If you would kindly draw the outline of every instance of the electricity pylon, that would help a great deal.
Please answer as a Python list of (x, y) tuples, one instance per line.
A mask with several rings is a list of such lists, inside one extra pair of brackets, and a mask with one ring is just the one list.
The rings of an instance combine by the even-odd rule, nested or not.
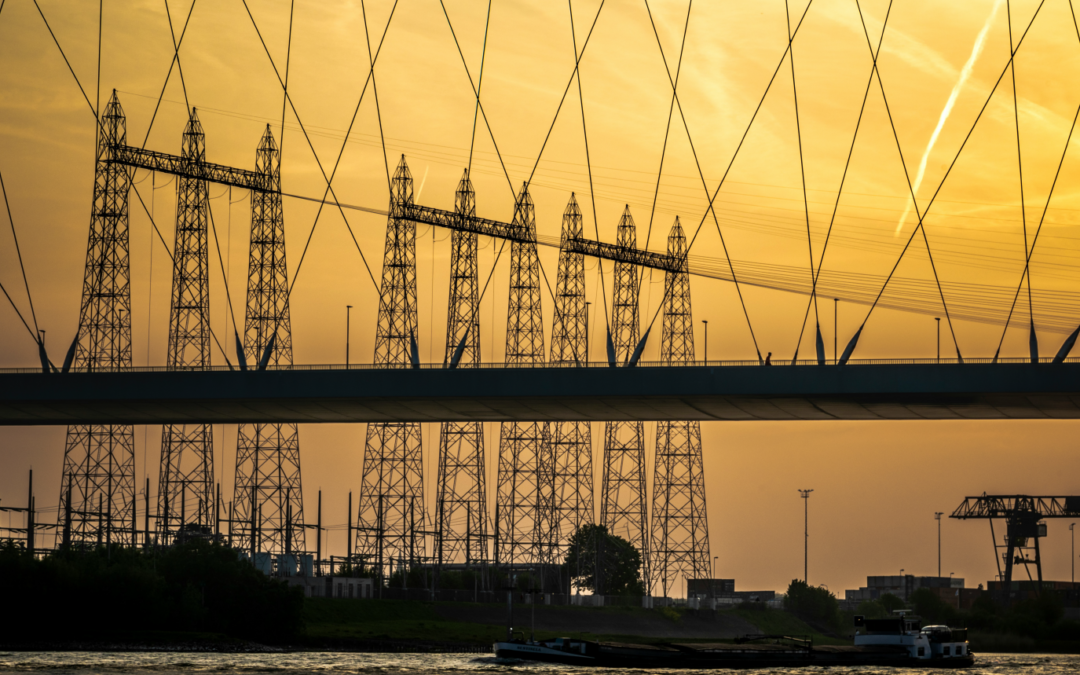
[[(647, 505), (643, 422), (605, 422), (604, 467), (602, 490), (601, 522), (611, 534), (624, 538), (640, 551), (643, 567), (641, 580), (647, 585), (649, 578), (649, 558), (647, 524)], [(614, 345), (616, 363), (627, 363), (639, 342), (639, 277), (632, 262), (616, 262), (614, 269), (614, 288), (610, 339)], [(621, 247), (636, 249), (636, 231), (633, 219), (627, 205), (618, 225), (617, 244)]]
[[(463, 558), (466, 563), (488, 560), (488, 523), (485, 478), (485, 448), (482, 422), (443, 422), (440, 428), (439, 459), (436, 508), (437, 546), (436, 555), (441, 562), (453, 562)], [(481, 362), (479, 319), (478, 247), (477, 234), (455, 229), (451, 236), (451, 263), (446, 350), (444, 364), (453, 367), (474, 367)], [(475, 193), (467, 169), (456, 190), (455, 205), (456, 212), (462, 219), (475, 217)]]
[[(561, 560), (571, 537), (581, 526), (593, 523), (593, 476), (591, 426), (589, 422), (551, 422), (551, 436), (553, 467), (553, 534), (554, 558)], [(562, 238), (555, 294), (555, 310), (551, 340), (550, 363), (573, 367), (581, 367), (587, 364), (587, 309), (585, 300), (584, 255), (566, 250), (565, 243), (568, 238), (580, 238), (582, 234), (582, 216), (576, 197), (572, 194), (563, 216)]]
[[(239, 424), (235, 475), (233, 519), (238, 548), (279, 554), (305, 550), (305, 540), (298, 429), (296, 424)], [(247, 365), (258, 364), (269, 346), (269, 365), (292, 365), (293, 359), (280, 173), (280, 153), (268, 124), (256, 152), (256, 171), (269, 179), (271, 192), (251, 192), (251, 225), (243, 350)]]
[[(93, 199), (73, 367), (93, 371), (115, 371), (132, 366), (128, 197), (130, 181), (126, 168), (108, 160), (108, 147), (126, 142), (126, 117), (114, 91), (102, 113), (98, 131)], [(134, 544), (131, 533), (135, 518), (134, 453), (133, 427), (129, 425), (74, 425), (67, 428), (61, 487), (60, 517), (67, 542), (78, 545), (101, 543)]]
[[(710, 558), (700, 423), (696, 421), (661, 421), (657, 425), (655, 470), (653, 488), (651, 569), (654, 575), (650, 587), (659, 584), (663, 596), (667, 597), (671, 591), (680, 589), (679, 578), (706, 578), (710, 576)], [(665, 272), (665, 300), (660, 361), (665, 365), (676, 365), (693, 362), (695, 358), (689, 273)], [(681, 259), (686, 253), (686, 238), (677, 217), (668, 239), (668, 255)]]
[[(412, 560), (424, 554), (424, 539), (417, 536), (417, 528), (423, 528), (424, 516), (421, 427), (419, 423), (372, 423), (367, 427), (356, 539), (356, 552), (381, 566), (389, 557)], [(387, 368), (403, 368), (418, 364), (416, 276), (415, 223), (403, 218), (403, 208), (413, 202), (413, 180), (403, 155), (391, 181), (390, 211), (386, 231), (375, 348), (374, 365)]]
[[(173, 253), (173, 277), (167, 361), (169, 370), (201, 369), (210, 366), (210, 332), (208, 254), (208, 213), (209, 207), (207, 182), (196, 178), (177, 176), (176, 232)], [(212, 427), (208, 424), (165, 425), (163, 432), (159, 483), (158, 524), (163, 541), (171, 541), (186, 526), (211, 526), (214, 507), (213, 480), (213, 446)], [(205, 136), (194, 107), (183, 134), (182, 157), (193, 162), (205, 162)]]
[[(498, 475), (498, 561), (503, 564), (550, 562), (553, 465), (547, 424), (535, 422), (505, 422), (501, 424)], [(513, 223), (533, 235), (530, 242), (512, 241), (505, 363), (510, 366), (544, 363), (544, 346), (539, 264), (535, 240), (535, 215), (533, 203), (525, 183), (516, 201)]]

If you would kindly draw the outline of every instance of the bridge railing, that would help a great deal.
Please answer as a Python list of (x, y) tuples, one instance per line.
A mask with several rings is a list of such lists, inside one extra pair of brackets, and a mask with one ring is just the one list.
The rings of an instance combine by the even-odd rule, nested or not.
[[(410, 370), (443, 370), (447, 367), (442, 363), (422, 363), (415, 367), (407, 364), (390, 366), (361, 363), (357, 364), (300, 364), (267, 367), (267, 371)], [(581, 364), (571, 362), (524, 364), (509, 365), (501, 362), (480, 363), (459, 366), (458, 370), (479, 369), (553, 369), (586, 367), (591, 368), (610, 368), (607, 361), (595, 361)], [(89, 369), (85, 367), (72, 367), (70, 372), (104, 372), (145, 373), (208, 371), (240, 371), (236, 365), (216, 365), (202, 368), (180, 368), (164, 366), (138, 366), (116, 369)], [(745, 367), (762, 365), (757, 359), (747, 360), (717, 360), (686, 362), (670, 364), (658, 361), (639, 362), (636, 368)], [(959, 359), (913, 358), (891, 358), (887, 359), (851, 359), (846, 366), (875, 365), (955, 365), (960, 363)], [(788, 360), (773, 360), (770, 365), (780, 367), (795, 365), (802, 367), (819, 365), (815, 359), (801, 359), (796, 361)], [(14, 368), (0, 368), (0, 374), (41, 373), (41, 367), (18, 367)], [(997, 358), (997, 364), (1030, 364), (1030, 358)], [(965, 358), (963, 364), (992, 364), (995, 360), (989, 358)], [(1040, 364), (1051, 364), (1054, 358), (1047, 357), (1038, 359)], [(1080, 357), (1065, 358), (1066, 363), (1080, 363)], [(824, 365), (833, 366), (833, 362), (829, 361)]]

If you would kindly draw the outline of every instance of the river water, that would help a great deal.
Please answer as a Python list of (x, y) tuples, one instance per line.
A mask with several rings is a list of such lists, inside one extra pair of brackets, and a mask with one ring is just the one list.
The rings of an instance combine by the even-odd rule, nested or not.
[[(579, 669), (569, 666), (504, 661), (491, 656), (444, 654), (392, 654), (324, 652), (238, 654), (157, 652), (119, 653), (114, 652), (0, 652), (0, 675), (27, 673), (38, 675), (167, 675), (171, 673), (204, 673), (210, 675), (283, 675), (304, 674), (347, 675), (483, 675), (487, 673), (502, 673), (522, 675), (563, 675)], [(976, 666), (961, 672), (995, 674), (1036, 673), (1040, 675), (1080, 674), (1080, 655), (990, 654), (976, 656)], [(863, 675), (910, 675), (921, 672), (939, 674), (948, 671), (865, 667), (834, 667), (829, 669), (829, 675), (848, 673)], [(806, 669), (770, 669), (770, 675), (786, 672), (805, 673)], [(613, 671), (609, 674), (654, 673), (658, 671)], [(603, 675), (604, 669), (588, 669), (588, 674)], [(688, 674), (695, 671), (677, 671)]]

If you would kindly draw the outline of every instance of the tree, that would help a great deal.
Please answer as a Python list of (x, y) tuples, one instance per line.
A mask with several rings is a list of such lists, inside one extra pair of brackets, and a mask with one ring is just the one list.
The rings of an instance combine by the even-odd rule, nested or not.
[(608, 532), (606, 527), (598, 525), (584, 525), (576, 531), (570, 540), (565, 565), (569, 571), (574, 587), (606, 595), (644, 595), (644, 585), (641, 579), (641, 554), (630, 542)]
[(903, 609), (906, 607), (906, 603), (899, 597), (890, 593), (885, 593), (880, 596), (878, 601), (885, 609), (887, 613), (891, 615), (896, 610)]
[(784, 602), (785, 608), (806, 619), (827, 625), (832, 628), (837, 628), (840, 624), (839, 606), (837, 600), (827, 589), (808, 586), (805, 582), (796, 579), (790, 583)]

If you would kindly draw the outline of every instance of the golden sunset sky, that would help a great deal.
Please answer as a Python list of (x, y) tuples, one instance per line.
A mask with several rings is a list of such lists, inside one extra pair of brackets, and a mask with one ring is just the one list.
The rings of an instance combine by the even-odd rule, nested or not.
[[(692, 256), (714, 276), (692, 279), (698, 358), (705, 356), (702, 320), (709, 320), (709, 359), (754, 359), (757, 353), (726, 262), (732, 260), (759, 349), (781, 359), (813, 357), (813, 314), (798, 344), (812, 276), (832, 225), (821, 274), (820, 323), (830, 359), (835, 335), (842, 351), (916, 228), (908, 186), (926, 166), (916, 193), (920, 212), (936, 194), (924, 227), (961, 353), (969, 358), (994, 356), (1024, 269), (1026, 245), (1040, 232), (1031, 260), (1033, 311), (1042, 355), (1051, 357), (1080, 320), (1080, 139), (1069, 132), (1080, 103), (1080, 37), (1069, 0), (895, 0), (805, 0), (707, 1), (681, 1), (577, 0), (571, 3), (495, 0), (491, 4), (481, 99), (486, 116), (475, 129), (473, 172), (479, 216), (509, 221), (515, 192), (531, 175), (540, 238), (558, 237), (563, 209), (573, 191), (582, 207), (586, 234), (610, 242), (626, 204), (636, 219), (639, 245), (661, 250), (676, 215), (695, 240)], [(738, 589), (783, 588), (802, 573), (802, 503), (796, 489), (811, 488), (810, 581), (838, 592), (863, 585), (868, 574), (936, 574), (935, 511), (951, 512), (966, 496), (983, 493), (1080, 494), (1076, 421), (932, 422), (703, 423), (711, 544), (719, 576), (736, 578)], [(296, 0), (288, 77), (293, 104), (284, 117), (282, 181), (284, 193), (321, 199), (325, 186), (316, 157), (329, 174), (341, 151), (334, 187), (340, 202), (376, 209), (388, 205), (386, 170), (406, 155), (420, 204), (450, 209), (473, 142), (475, 97), (454, 34), (474, 82), (480, 70), (488, 2), (419, 0)], [(202, 118), (209, 161), (248, 168), (267, 123), (279, 139), (284, 97), (270, 58), (284, 77), (291, 3), (233, 0), (167, 3), (176, 35), (191, 16), (180, 52), (184, 83), (174, 69), (152, 128), (149, 124), (174, 54), (165, 4), (157, 1), (104, 2), (98, 81), (99, 3), (37, 0), (92, 104), (116, 89), (127, 115), (128, 143), (178, 154), (188, 100)], [(77, 325), (94, 170), (94, 116), (32, 0), (0, 1), (0, 165), (37, 315), (54, 361), (62, 358)], [(385, 216), (346, 210), (357, 246), (336, 209), (324, 209), (313, 232), (317, 203), (285, 198), (295, 363), (344, 362), (346, 305), (353, 305), (351, 360), (371, 362), (378, 295), (356, 245), (379, 279)], [(922, 234), (915, 237), (864, 331), (855, 358), (934, 357), (936, 316), (945, 317)], [(300, 430), (308, 522), (321, 488), (331, 553), (344, 554), (347, 491), (359, 491), (364, 437), (360, 426), (306, 426)], [(133, 189), (130, 204), (134, 364), (164, 365), (170, 289), (169, 259)], [(243, 309), (250, 203), (246, 191), (209, 187), (224, 276), (211, 248), (212, 326), (224, 342)], [(58, 502), (64, 428), (0, 428), (0, 504), (23, 504), (27, 469), (34, 467), (39, 507)], [(445, 346), (449, 233), (420, 226), (417, 236), (421, 358), (441, 362)], [(995, 575), (986, 523), (945, 521), (942, 570), (981, 584)], [(509, 255), (501, 258), (481, 313), (483, 360), (503, 361)], [(171, 248), (176, 189), (169, 177), (138, 172), (135, 186)], [(6, 300), (0, 308), (0, 367), (35, 366), (37, 349)], [(0, 218), (0, 280), (26, 316), (29, 308), (6, 212)], [(1069, 579), (1068, 522), (1052, 522), (1043, 550), (1047, 579)], [(591, 359), (604, 361), (602, 302), (612, 294), (590, 262)], [(1025, 285), (1002, 345), (1001, 356), (1027, 356), (1029, 308)], [(160, 427), (137, 429), (137, 481), (156, 480)], [(236, 426), (216, 428), (216, 470), (227, 495), (232, 487)], [(424, 425), (426, 492), (433, 499), (438, 426)], [(641, 316), (651, 319), (663, 294), (663, 278), (645, 275)], [(680, 104), (667, 127), (672, 92), (661, 48), (673, 75), (687, 25), (678, 89)], [(481, 276), (489, 274), (499, 244), (480, 238)], [(497, 425), (488, 425), (489, 494), (493, 496)], [(374, 78), (353, 118), (375, 48), (386, 31)], [(554, 285), (558, 250), (541, 246), (541, 265)], [(572, 77), (574, 58), (596, 20), (580, 65), (582, 98)], [(953, 337), (942, 319), (942, 357), (955, 356)], [(880, 78), (871, 79), (871, 50), (881, 39)], [(783, 59), (789, 32), (806, 12), (793, 43), (794, 61)], [(705, 206), (726, 171), (713, 222)], [(599, 486), (602, 427), (596, 424), (594, 462)], [(549, 326), (554, 306), (544, 289), (544, 314)], [(658, 358), (658, 334), (642, 360)], [(1013, 72), (1005, 67), (1022, 34)], [(862, 110), (842, 193), (839, 188)], [(582, 107), (592, 173), (590, 190)]]

